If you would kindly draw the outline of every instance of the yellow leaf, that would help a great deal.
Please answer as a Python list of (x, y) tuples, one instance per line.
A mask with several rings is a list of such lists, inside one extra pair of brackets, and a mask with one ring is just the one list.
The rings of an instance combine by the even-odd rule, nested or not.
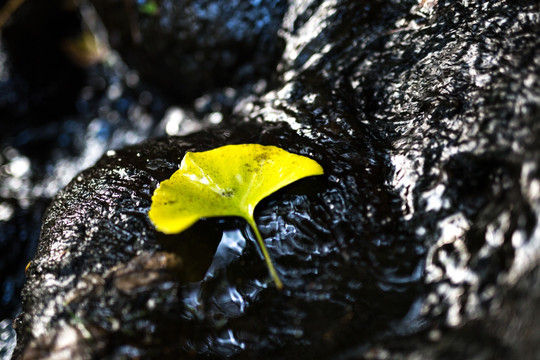
[(278, 288), (282, 289), (282, 284), (275, 270), (253, 216), (256, 205), (263, 199), (283, 187), (305, 177), (323, 174), (323, 169), (317, 162), (306, 157), (290, 153), (277, 147), (254, 144), (243, 144), (239, 145), (229, 145), (203, 152), (187, 152), (179, 169), (169, 179), (162, 182), (153, 194), (149, 217), (157, 230), (167, 234), (181, 233), (202, 218), (232, 216), (242, 217), (247, 221), (255, 234), (271, 275)]

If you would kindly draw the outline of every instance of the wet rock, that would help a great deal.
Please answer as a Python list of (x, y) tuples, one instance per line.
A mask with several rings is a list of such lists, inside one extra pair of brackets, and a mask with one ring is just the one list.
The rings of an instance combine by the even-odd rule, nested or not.
[[(116, 151), (102, 158), (96, 166), (81, 174), (57, 196), (45, 217), (38, 255), (30, 267), (25, 294), (27, 310), (20, 320), (19, 330), (30, 323), (30, 343), (20, 342), (22, 352), (43, 335), (46, 324), (58, 324), (58, 331), (75, 325), (69, 319), (84, 319), (84, 324), (106, 328), (114, 339), (102, 354), (98, 348), (94, 355), (100, 357), (112, 356), (110, 349), (119, 349), (137, 340), (141, 336), (123, 316), (134, 317), (132, 306), (133, 298), (125, 295), (135, 292), (149, 301), (157, 301), (164, 296), (174, 308), (165, 321), (156, 322), (156, 312), (164, 311), (164, 305), (137, 310), (137, 320), (158, 331), (178, 334), (180, 329), (197, 329), (183, 337), (176, 336), (173, 343), (160, 339), (161, 347), (175, 357), (190, 354), (226, 356), (240, 355), (247, 347), (261, 356), (268, 351), (275, 356), (285, 356), (284, 347), (296, 354), (302, 352), (330, 354), (344, 343), (356, 343), (354, 335), (390, 328), (390, 322), (404, 316), (417, 293), (414, 285), (420, 278), (412, 278), (395, 286), (382, 284), (379, 271), (384, 271), (384, 265), (373, 272), (365, 268), (367, 263), (394, 256), (391, 249), (375, 249), (369, 240), (357, 242), (351, 234), (377, 220), (377, 214), (365, 216), (362, 200), (356, 191), (358, 181), (366, 189), (379, 186), (381, 175), (376, 168), (370, 175), (366, 169), (370, 167), (367, 156), (357, 158), (365, 165), (348, 171), (349, 179), (341, 182), (342, 163), (341, 154), (295, 134), (286, 124), (239, 124), (232, 131), (227, 127), (197, 133), (181, 138), (171, 137)], [(209, 149), (224, 143), (251, 143), (274, 144), (293, 152), (313, 157), (323, 165), (330, 179), (307, 179), (270, 198), (256, 215), (287, 288), (281, 293), (272, 286), (263, 262), (256, 250), (253, 236), (243, 221), (208, 222), (205, 232), (198, 229), (176, 236), (159, 235), (147, 219), (151, 194), (159, 182), (169, 177), (178, 166), (186, 151)], [(130, 269), (139, 252), (169, 251), (182, 259), (183, 271), (167, 271), (173, 291), (165, 287), (151, 291), (146, 284), (153, 284), (157, 275), (146, 266), (146, 275), (117, 270), (112, 284), (120, 295), (96, 298), (83, 292), (79, 302), (71, 302), (73, 289), (86, 288), (87, 277), (113, 272), (115, 267)], [(148, 343), (139, 343), (138, 350), (141, 357), (152, 358), (158, 337), (148, 333)], [(201, 262), (208, 262), (200, 278), (185, 272)], [(388, 193), (380, 192), (381, 207), (388, 206)], [(220, 245), (202, 252), (196, 249), (217, 241)], [(181, 244), (189, 238), (200, 238), (188, 248)], [(318, 339), (320, 346), (305, 342), (305, 338)], [(360, 154), (365, 145), (350, 145)], [(388, 232), (384, 225), (369, 231)], [(330, 211), (340, 200), (344, 207)], [(410, 262), (403, 262), (402, 271), (406, 271)], [(100, 309), (94, 313), (87, 311), (91, 306)], [(323, 329), (318, 326), (322, 321), (328, 325)], [(395, 249), (408, 250), (395, 243)], [(264, 326), (259, 326), (261, 317), (265, 319)], [(154, 166), (158, 162), (172, 166)], [(379, 209), (371, 201), (375, 213)], [(343, 217), (353, 217), (349, 223)], [(352, 214), (349, 207), (357, 208)], [(388, 272), (395, 271), (393, 264)]]
[(238, 88), (242, 86), (253, 86), (261, 78), (267, 80), (272, 78), (283, 48), (277, 34), (286, 8), (286, 1), (220, 1), (210, 0), (178, 1), (171, 0), (159, 1), (107, 1), (95, 0), (92, 1), (108, 29), (111, 45), (120, 51), (128, 65), (138, 70), (145, 79), (169, 91), (170, 96), (177, 102), (186, 103), (210, 91), (226, 87)]
[[(16, 357), (39, 349), (53, 355), (67, 348), (57, 346), (57, 334), (72, 334), (69, 349), (86, 349), (99, 358), (141, 357), (264, 358), (420, 359), (465, 356), (475, 358), (526, 358), (538, 353), (538, 322), (534, 320), (538, 291), (537, 271), (540, 258), (540, 157), (539, 138), (540, 86), (538, 82), (540, 11), (535, 1), (425, 1), (336, 1), (290, 2), (280, 33), (285, 41), (278, 82), (265, 94), (242, 99), (226, 121), (186, 136), (162, 138), (110, 153), (90, 169), (80, 174), (56, 197), (45, 218), (38, 253), (29, 270), (23, 312), (18, 322), (19, 343)], [(325, 177), (306, 179), (269, 197), (257, 210), (255, 217), (286, 288), (280, 293), (272, 285), (247, 225), (237, 219), (209, 220), (178, 236), (169, 237), (156, 233), (146, 215), (153, 189), (176, 169), (184, 153), (240, 142), (271, 144), (315, 159), (325, 168)], [(75, 328), (79, 318), (89, 330), (89, 338), (107, 345), (84, 348)], [(181, 260), (177, 267), (143, 265), (163, 253)], [(45, 325), (53, 327), (52, 336), (43, 340)], [(138, 269), (149, 270), (136, 281)], [(77, 300), (65, 305), (75, 292)]]
[(372, 349), (366, 353), (366, 358), (377, 358), (381, 355), (388, 359), (435, 359), (462, 358), (478, 360), (491, 359), (535, 359), (538, 354), (538, 342), (540, 338), (540, 328), (538, 324), (538, 303), (540, 299), (539, 267), (537, 267), (527, 272), (502, 298), (496, 300), (489, 314), (485, 318), (473, 320), (451, 332), (443, 334), (437, 330), (427, 334), (425, 343), (418, 342), (418, 338), (412, 339), (402, 339), (393, 343), (387, 344), (387, 348), (378, 348)]
[[(56, 325), (49, 328), (29, 344), (22, 355), (22, 359), (74, 359), (81, 359), (94, 357), (105, 352), (108, 346), (114, 346), (120, 333), (117, 328), (122, 325), (122, 333), (133, 344), (115, 350), (115, 356), (129, 355), (133, 356), (137, 351), (138, 343), (149, 337), (166, 335), (160, 331), (165, 328), (159, 324), (174, 310), (167, 303), (176, 303), (174, 283), (166, 270), (181, 268), (181, 261), (172, 254), (162, 253), (143, 253), (127, 263), (112, 268), (105, 274), (91, 273), (81, 276), (76, 282), (73, 289), (64, 298), (64, 307), (69, 317), (55, 321)], [(151, 325), (139, 314), (155, 308)], [(151, 294), (158, 294), (165, 290), (169, 293), (166, 297), (160, 296), (161, 300), (155, 300)], [(85, 307), (84, 314), (79, 311), (70, 312), (71, 308)], [(108, 313), (105, 307), (118, 309), (114, 314)], [(182, 333), (177, 329), (170, 336), (178, 336)], [(87, 321), (91, 318), (100, 318), (101, 322)], [(165, 347), (159, 350), (165, 352)], [(114, 317), (115, 321), (108, 321)], [(155, 330), (156, 325), (160, 328)]]

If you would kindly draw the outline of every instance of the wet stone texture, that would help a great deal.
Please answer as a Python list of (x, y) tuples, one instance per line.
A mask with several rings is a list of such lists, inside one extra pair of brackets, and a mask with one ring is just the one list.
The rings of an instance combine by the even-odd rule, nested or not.
[[(96, 164), (78, 175), (54, 198), (45, 215), (37, 253), (28, 270), (22, 313), (15, 322), (19, 341), (13, 358), (34, 359), (86, 358), (377, 359), (534, 359), (540, 351), (540, 324), (538, 320), (540, 245), (540, 128), (537, 122), (540, 112), (540, 8), (536, 1), (313, 1), (293, 1), (274, 10), (279, 29), (263, 30), (282, 39), (284, 47), (275, 71), (276, 80), (261, 94), (257, 92), (235, 99), (233, 110), (218, 121), (204, 121), (213, 109), (194, 105), (169, 109), (160, 125), (168, 135), (185, 134), (181, 127), (189, 118), (200, 126), (188, 135), (157, 138), (126, 148), (127, 141), (116, 143)], [(286, 289), (278, 291), (271, 282), (247, 224), (238, 219), (207, 219), (180, 235), (157, 234), (147, 217), (153, 189), (177, 169), (185, 151), (201, 151), (236, 142), (274, 145), (317, 160), (325, 170), (325, 176), (304, 179), (265, 199), (254, 215)], [(173, 2), (161, 1), (158, 14), (135, 14), (144, 45), (146, 26), (171, 37), (166, 26), (156, 28), (155, 22), (174, 13)], [(210, 7), (211, 1), (193, 1), (175, 11), (191, 11), (199, 5)], [(139, 139), (158, 134), (150, 125)], [(142, 75), (152, 60), (140, 57)], [(248, 2), (263, 12), (266, 2)], [(119, 39), (120, 50), (130, 40)], [(200, 85), (210, 93), (215, 85)]]
[[(369, 226), (379, 212), (386, 214), (391, 199), (388, 194), (377, 188), (383, 179), (376, 164), (370, 165), (368, 155), (355, 160), (364, 165), (348, 170), (349, 179), (340, 180), (344, 161), (341, 154), (299, 136), (285, 124), (236, 124), (234, 132), (226, 129), (214, 129), (180, 138), (172, 137), (108, 154), (95, 166), (77, 177), (55, 200), (45, 217), (38, 255), (29, 268), (29, 278), (37, 280), (33, 287), (27, 286), (25, 292), (28, 307), (39, 316), (39, 322), (32, 321), (31, 331), (37, 338), (24, 347), (30, 353), (54, 344), (56, 335), (75, 322), (105, 332), (104, 341), (113, 343), (92, 349), (101, 357), (100, 349), (110, 349), (130, 344), (133, 352), (149, 357), (168, 351), (178, 356), (191, 353), (207, 356), (253, 356), (292, 357), (334, 353), (345, 343), (356, 343), (355, 336), (370, 337), (372, 331), (387, 329), (391, 320), (397, 321), (406, 314), (416, 295), (413, 285), (420, 280), (419, 276), (392, 284), (383, 274), (415, 271), (409, 267), (419, 261), (416, 253), (405, 246), (408, 242), (378, 246), (368, 237), (362, 242), (355, 241), (355, 233), (369, 228), (373, 239), (396, 230), (383, 226)], [(246, 224), (239, 220), (232, 223), (207, 220), (206, 230), (196, 229), (178, 236), (158, 235), (147, 218), (151, 195), (158, 183), (172, 175), (186, 151), (205, 150), (217, 143), (250, 143), (273, 144), (293, 152), (313, 157), (325, 168), (329, 178), (312, 178), (287, 188), (266, 201), (256, 216), (286, 286), (283, 292), (274, 289)], [(163, 266), (163, 275), (170, 279), (165, 285), (150, 274), (119, 278), (114, 268), (155, 250), (177, 258), (185, 269)], [(107, 277), (112, 277), (113, 288), (104, 290), (97, 296), (88, 290), (90, 279), (107, 283)], [(132, 292), (148, 280), (150, 284), (139, 291), (145, 299), (134, 301), (142, 307), (133, 310), (133, 296), (119, 297), (118, 293)], [(368, 216), (364, 203), (368, 193), (378, 193), (379, 203), (370, 202), (374, 213)], [(162, 347), (155, 350), (153, 340), (160, 331), (166, 331), (172, 339), (168, 341), (159, 336)], [(396, 269), (395, 252), (410, 254)], [(365, 152), (365, 145), (349, 146), (349, 150), (358, 153)], [(132, 329), (133, 316), (137, 316), (140, 329)], [(367, 190), (363, 198), (358, 192), (358, 182)], [(179, 244), (194, 236), (189, 248)], [(197, 269), (200, 262), (206, 262), (208, 271)], [(386, 261), (374, 270), (374, 261)], [(137, 341), (149, 337), (148, 345)]]

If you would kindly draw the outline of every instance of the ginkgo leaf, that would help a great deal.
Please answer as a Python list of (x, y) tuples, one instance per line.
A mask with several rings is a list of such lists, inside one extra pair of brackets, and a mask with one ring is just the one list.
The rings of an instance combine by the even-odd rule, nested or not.
[(263, 199), (283, 187), (305, 177), (323, 174), (323, 168), (315, 161), (303, 156), (293, 154), (274, 146), (265, 146), (257, 144), (242, 144), (238, 145), (229, 145), (203, 152), (187, 152), (179, 169), (169, 179), (162, 182), (153, 194), (149, 217), (157, 230), (167, 234), (181, 233), (202, 218), (232, 216), (242, 217), (246, 220), (254, 232), (268, 267), (270, 273), (278, 288), (282, 288), (282, 284), (275, 270), (253, 216), (256, 205)]

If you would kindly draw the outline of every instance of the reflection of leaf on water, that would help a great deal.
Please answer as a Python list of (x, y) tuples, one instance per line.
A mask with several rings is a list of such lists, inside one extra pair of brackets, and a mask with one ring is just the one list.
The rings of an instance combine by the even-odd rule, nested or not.
[(268, 267), (270, 273), (278, 288), (282, 288), (282, 284), (275, 270), (253, 216), (256, 205), (263, 199), (279, 189), (304, 177), (323, 174), (323, 169), (317, 162), (306, 157), (293, 154), (274, 146), (266, 146), (255, 144), (243, 144), (239, 145), (228, 145), (208, 151), (195, 153), (187, 152), (179, 168), (168, 180), (163, 181), (154, 193), (149, 216), (156, 228), (163, 233), (170, 234), (183, 232), (201, 218), (229, 216), (237, 216), (245, 219), (254, 232)]

